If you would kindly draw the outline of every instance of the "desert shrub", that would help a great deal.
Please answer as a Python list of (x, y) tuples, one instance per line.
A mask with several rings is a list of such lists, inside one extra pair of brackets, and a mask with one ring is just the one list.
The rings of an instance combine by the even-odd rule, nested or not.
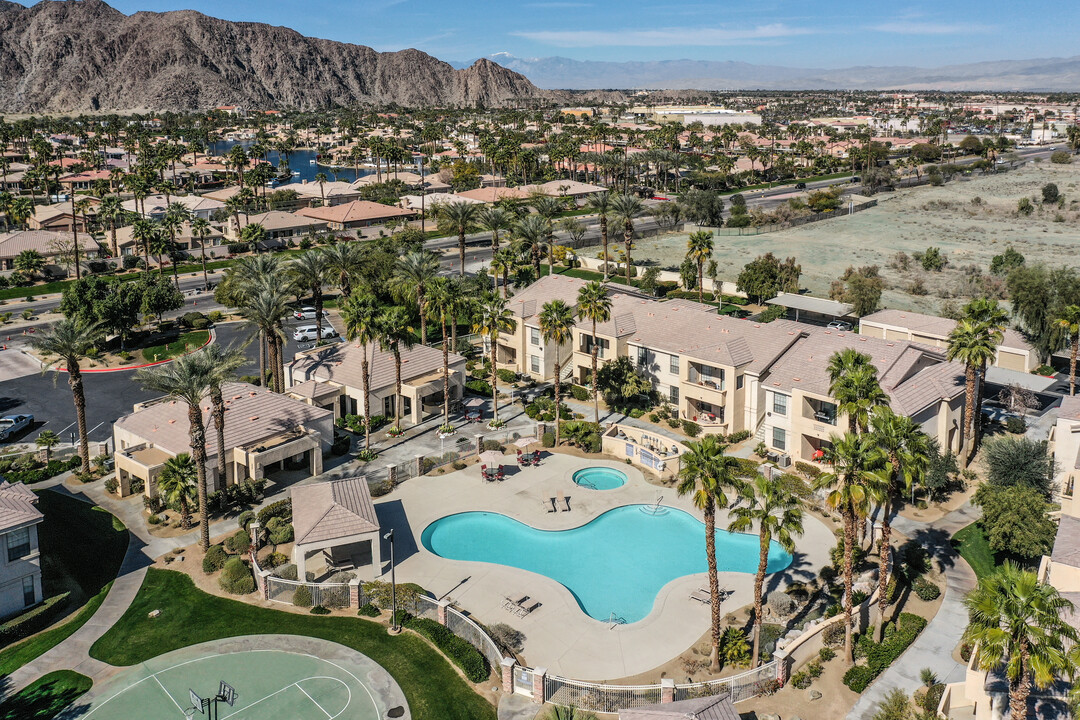
[(944, 693), (945, 685), (940, 683), (936, 683), (927, 689), (926, 693), (921, 700), (922, 707), (927, 713), (936, 714), (938, 706)]
[(834, 648), (839, 646), (844, 643), (845, 635), (844, 626), (842, 622), (836, 622), (825, 629), (822, 634), (822, 638), (824, 645), (828, 648)]
[(819, 651), (819, 657), (820, 661), (825, 662), (832, 660), (836, 656), (836, 652), (830, 647), (822, 647)]
[(317, 615), (326, 615), (330, 614), (331, 610), (321, 605), (317, 605), (312, 607), (309, 611), (310, 614)]
[(469, 680), (475, 683), (487, 679), (490, 673), (490, 668), (486, 659), (478, 650), (465, 640), (455, 635), (447, 628), (435, 621), (425, 618), (411, 618), (405, 623), (408, 627), (425, 636), (462, 669)]
[(808, 673), (804, 670), (800, 670), (791, 675), (791, 682), (793, 686), (799, 689), (805, 689), (809, 688), (812, 682), (812, 679)]
[(364, 617), (378, 617), (381, 611), (376, 606), (371, 603), (366, 603), (360, 607), (358, 611), (358, 615)]
[(238, 554), (246, 553), (251, 548), (251, 538), (249, 533), (245, 530), (240, 530), (228, 538), (225, 543), (226, 547), (230, 552)]
[(498, 643), (503, 647), (514, 652), (521, 652), (523, 648), (525, 639), (524, 634), (512, 627), (504, 623), (497, 623), (487, 628), (489, 635)]
[(1027, 216), (1032, 214), (1035, 208), (1035, 207), (1030, 198), (1024, 197), (1017, 202), (1017, 211), (1019, 214)]
[(297, 607), (311, 607), (313, 602), (311, 590), (306, 584), (297, 586), (294, 592), (293, 601), (293, 605)]
[(266, 526), (269, 542), (275, 545), (285, 544), (292, 541), (294, 537), (294, 529), (292, 524), (279, 517), (272, 517)]
[(274, 575), (286, 580), (298, 580), (298, 573), (297, 566), (290, 562), (275, 568)]
[(701, 426), (694, 422), (684, 419), (683, 419), (681, 424), (684, 432), (690, 437), (697, 437), (701, 432)]
[(499, 381), (506, 383), (514, 383), (517, 379), (517, 374), (513, 371), (506, 368), (501, 368), (496, 371), (496, 375)]
[(1051, 163), (1058, 164), (1067, 164), (1071, 163), (1071, 154), (1063, 150), (1059, 150), (1052, 153), (1050, 158)]
[(269, 569), (275, 568), (289, 562), (288, 556), (283, 553), (277, 552), (272, 552), (263, 561), (263, 566)]
[(543, 447), (548, 448), (554, 447), (555, 443), (555, 433), (551, 431), (546, 431), (542, 437), (542, 443)]
[(572, 397), (579, 402), (587, 401), (591, 399), (591, 393), (587, 388), (577, 385), (571, 385), (570, 390)]
[(105, 481), (104, 486), (107, 492), (111, 494), (115, 494), (119, 486), (119, 481), (114, 477)]
[(1006, 417), (1004, 424), (1006, 431), (1012, 434), (1025, 434), (1027, 427), (1026, 423), (1023, 418), (1015, 416)]
[(231, 594), (242, 595), (255, 591), (255, 581), (251, 571), (238, 557), (232, 557), (225, 564), (218, 582), (221, 589)]
[(796, 604), (795, 600), (788, 594), (781, 592), (773, 592), (768, 595), (767, 602), (770, 609), (780, 617), (785, 617), (792, 614), (795, 610)]
[(602, 439), (598, 433), (587, 433), (582, 440), (582, 446), (585, 451), (589, 453), (599, 453), (602, 449)]
[(256, 518), (255, 512), (249, 510), (241, 513), (237, 518), (237, 523), (239, 528), (246, 531), (251, 522)]
[(503, 447), (501, 443), (497, 440), (484, 440), (482, 446), (484, 451), (502, 451)]
[(210, 574), (222, 569), (228, 559), (228, 557), (224, 549), (221, 545), (213, 545), (208, 548), (205, 554), (203, 561), (203, 573)]
[(916, 595), (924, 601), (933, 601), (941, 595), (941, 590), (937, 585), (924, 578), (918, 578), (912, 586)]

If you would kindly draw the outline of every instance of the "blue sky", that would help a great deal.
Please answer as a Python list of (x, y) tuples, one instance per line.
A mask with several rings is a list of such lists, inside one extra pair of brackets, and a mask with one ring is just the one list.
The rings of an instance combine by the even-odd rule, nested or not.
[(963, 0), (918, 4), (869, 2), (865, 0), (722, 0), (714, 2), (655, 0), (258, 0), (110, 0), (120, 11), (191, 9), (232, 20), (256, 21), (292, 27), (304, 34), (367, 45), (383, 51), (415, 47), (447, 60), (465, 60), (504, 51), (522, 57), (562, 56), (585, 60), (616, 60), (702, 59), (831, 68), (858, 65), (915, 65), (923, 67), (975, 61), (1067, 56), (1080, 53), (1075, 41), (1080, 31), (1080, 3), (1043, 0)]

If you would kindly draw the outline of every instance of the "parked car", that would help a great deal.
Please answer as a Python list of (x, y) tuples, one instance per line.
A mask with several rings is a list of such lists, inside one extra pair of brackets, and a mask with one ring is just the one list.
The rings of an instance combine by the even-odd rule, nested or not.
[[(294, 340), (298, 342), (308, 342), (316, 340), (317, 327), (314, 325), (306, 325), (297, 328), (293, 336)], [(322, 338), (332, 338), (338, 335), (337, 331), (328, 323), (322, 324)]]
[(805, 182), (799, 182), (794, 185), (795, 189), (800, 190), (804, 190), (808, 187), (807, 186)]
[(826, 325), (830, 329), (841, 331), (852, 331), (852, 324), (843, 321), (835, 320)]
[(19, 414), (0, 417), (0, 440), (6, 440), (15, 434), (30, 427), (34, 421), (34, 416), (30, 414)]
[(852, 184), (856, 184), (861, 182), (861, 177), (859, 176), (852, 176), (850, 180), (851, 185)]
[[(316, 317), (316, 308), (309, 306), (302, 307), (294, 313), (294, 317), (298, 320), (314, 320)], [(324, 309), (322, 312), (323, 317), (327, 317), (329, 315), (328, 311)]]

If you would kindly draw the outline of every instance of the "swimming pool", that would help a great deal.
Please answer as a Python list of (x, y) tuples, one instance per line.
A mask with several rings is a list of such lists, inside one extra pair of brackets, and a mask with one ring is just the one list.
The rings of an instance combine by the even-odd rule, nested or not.
[[(542, 531), (495, 512), (467, 512), (443, 517), (427, 526), (420, 537), (425, 549), (447, 559), (495, 563), (523, 569), (549, 577), (569, 589), (586, 615), (605, 622), (613, 617), (630, 624), (648, 616), (662, 587), (678, 577), (707, 571), (703, 523), (684, 511), (663, 507), (655, 514), (651, 505), (630, 505), (612, 509), (581, 527), (562, 531)], [(759, 537), (720, 530), (715, 534), (718, 570), (755, 573), (758, 561)], [(777, 572), (789, 566), (793, 558), (774, 542), (769, 551), (768, 572)], [(529, 587), (507, 587), (506, 594), (528, 593)]]
[(609, 490), (623, 486), (627, 481), (626, 473), (613, 468), (598, 466), (596, 467), (589, 467), (576, 471), (573, 475), (573, 482), (582, 487), (597, 490)]

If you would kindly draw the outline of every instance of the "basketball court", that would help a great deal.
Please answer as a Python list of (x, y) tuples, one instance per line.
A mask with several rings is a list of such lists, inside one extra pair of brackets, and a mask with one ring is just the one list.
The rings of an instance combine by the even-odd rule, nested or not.
[[(341, 646), (312, 639), (287, 636), (257, 636), (201, 645), (164, 655), (121, 673), (82, 699), (90, 706), (80, 717), (90, 720), (110, 718), (138, 718), (145, 720), (378, 720), (385, 717), (409, 718), (409, 712), (400, 689), (385, 670), (366, 657)], [(270, 638), (281, 638), (281, 642), (265, 642)]]

